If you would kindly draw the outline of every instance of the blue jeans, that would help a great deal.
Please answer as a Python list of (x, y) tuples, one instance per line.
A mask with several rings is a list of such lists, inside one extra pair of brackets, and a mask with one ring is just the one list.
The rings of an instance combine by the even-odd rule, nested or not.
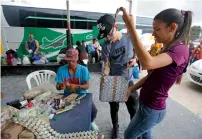
[(131, 121), (129, 125), (125, 131), (124, 135), (124, 139), (137, 139), (140, 135), (142, 138), (143, 139), (152, 139), (151, 130), (155, 125), (159, 123), (164, 119), (166, 112), (166, 110), (154, 110), (148, 107), (141, 102), (139, 102), (139, 109)]

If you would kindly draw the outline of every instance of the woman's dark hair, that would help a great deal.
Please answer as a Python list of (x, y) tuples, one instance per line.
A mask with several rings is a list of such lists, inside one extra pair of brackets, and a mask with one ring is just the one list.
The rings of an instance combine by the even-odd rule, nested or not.
[(185, 11), (172, 8), (170, 8), (162, 11), (154, 17), (154, 20), (158, 20), (162, 21), (162, 22), (167, 24), (167, 26), (169, 26), (173, 23), (176, 23), (178, 26), (175, 36), (175, 38), (171, 44), (164, 49), (167, 49), (162, 51), (165, 51), (172, 47), (172, 44), (177, 43), (175, 42), (181, 41), (187, 45), (188, 45), (189, 41), (190, 32), (192, 21), (192, 12), (190, 11)]
[(81, 42), (79, 41), (77, 41), (76, 44), (77, 46), (81, 46)]
[(93, 39), (93, 42), (96, 42), (97, 40), (98, 39)]
[[(169, 26), (173, 23), (176, 23), (178, 26), (175, 36), (175, 39), (167, 46), (163, 48), (162, 48), (161, 52), (165, 52), (172, 48), (175, 43), (180, 41), (186, 44), (187, 45), (189, 44), (190, 32), (192, 21), (192, 12), (190, 11), (185, 11), (181, 10), (181, 11), (177, 9), (170, 8), (162, 11), (154, 17), (154, 20), (158, 20), (162, 21), (162, 22), (167, 24), (167, 26)], [(182, 79), (182, 75), (180, 76), (179, 76), (176, 82), (178, 84), (180, 84)]]

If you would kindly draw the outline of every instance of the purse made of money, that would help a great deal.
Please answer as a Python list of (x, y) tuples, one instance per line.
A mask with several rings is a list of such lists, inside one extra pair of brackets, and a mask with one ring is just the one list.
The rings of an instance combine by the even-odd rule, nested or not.
[(128, 79), (126, 77), (122, 76), (103, 76), (102, 78), (101, 76), (100, 87), (100, 91), (99, 100), (103, 102), (125, 102), (127, 99), (128, 95), (127, 91), (128, 87)]

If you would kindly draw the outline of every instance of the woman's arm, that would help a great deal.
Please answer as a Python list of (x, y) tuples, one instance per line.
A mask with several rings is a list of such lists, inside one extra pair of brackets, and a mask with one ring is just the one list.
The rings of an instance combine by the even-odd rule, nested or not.
[(171, 64), (173, 61), (171, 57), (166, 53), (159, 54), (158, 56), (152, 57), (145, 49), (142, 43), (139, 38), (134, 25), (133, 17), (127, 13), (125, 9), (124, 8), (120, 8), (121, 11), (123, 11), (123, 19), (130, 33), (133, 45), (137, 56), (143, 68), (147, 70), (155, 69), (157, 68), (164, 67)]
[(140, 64), (141, 62), (143, 68), (147, 70), (150, 70), (159, 68), (164, 67), (171, 64), (173, 61), (171, 57), (166, 53), (163, 53), (153, 57), (149, 54), (150, 53), (146, 51), (142, 43), (139, 38), (137, 33), (134, 27), (132, 26), (129, 28), (131, 31), (130, 30), (131, 36), (132, 41), (136, 54), (140, 61)]
[(142, 87), (142, 86), (145, 82), (147, 79), (148, 75), (144, 77), (135, 84), (129, 88), (131, 89), (130, 92), (134, 92), (132, 91), (137, 90)]

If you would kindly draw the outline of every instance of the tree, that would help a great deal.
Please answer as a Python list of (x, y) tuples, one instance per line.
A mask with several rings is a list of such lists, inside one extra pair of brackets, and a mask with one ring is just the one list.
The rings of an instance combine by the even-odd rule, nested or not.
[(192, 28), (191, 26), (190, 39), (190, 40), (194, 41), (195, 40), (199, 37), (200, 37), (200, 36), (202, 32), (202, 30), (201, 26), (193, 26)]

